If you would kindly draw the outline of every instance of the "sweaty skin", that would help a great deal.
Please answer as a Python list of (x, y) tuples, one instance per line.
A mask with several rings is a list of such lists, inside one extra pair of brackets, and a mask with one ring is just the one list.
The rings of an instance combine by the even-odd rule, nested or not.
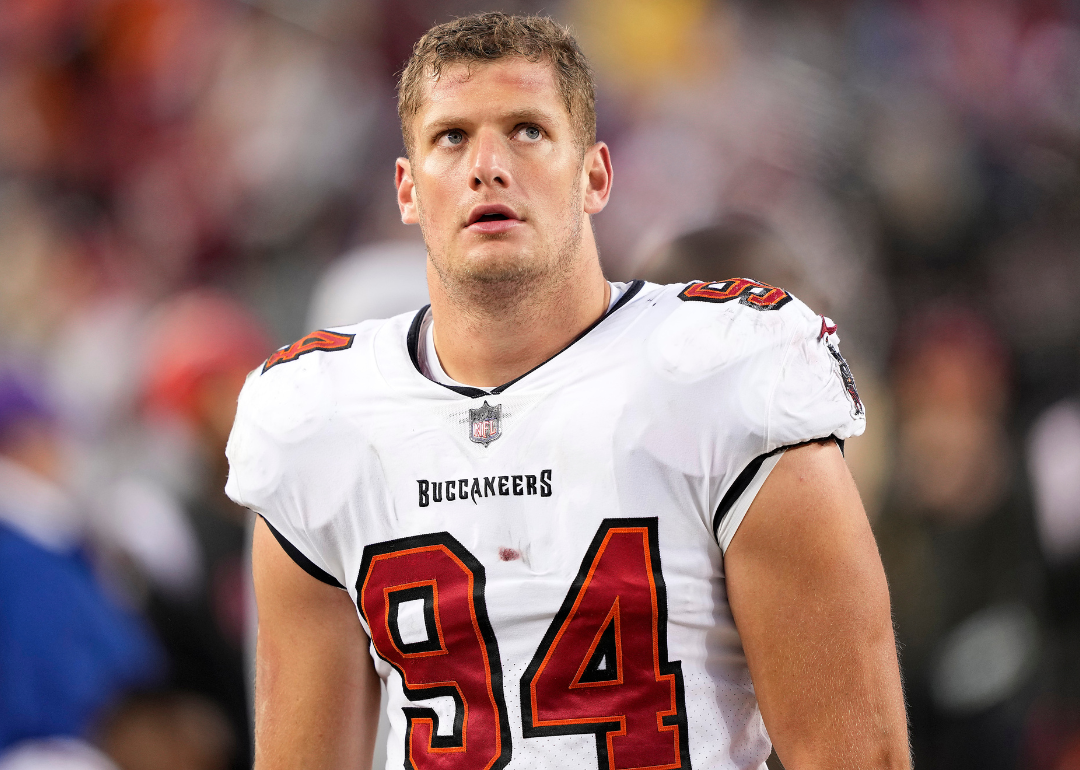
[[(414, 120), (415, 146), (396, 165), (397, 196), (403, 222), (421, 224), (429, 252), (428, 278), (438, 356), (446, 372), (457, 381), (481, 387), (500, 386), (556, 354), (603, 313), (609, 301), (589, 218), (604, 208), (611, 189), (611, 161), (606, 145), (579, 146), (549, 64), (508, 59), (449, 69), (428, 87), (427, 99)], [(741, 636), (766, 727), (787, 770), (903, 770), (910, 767), (905, 716), (883, 568), (858, 495), (837, 447), (830, 442), (788, 449), (760, 490), (727, 551), (724, 567), (730, 605)], [(254, 532), (253, 567), (259, 614), (256, 692), (256, 770), (370, 768), (377, 721), (378, 683), (355, 607), (347, 593), (319, 582), (292, 562), (260, 519)], [(485, 210), (502, 216), (475, 219)]]

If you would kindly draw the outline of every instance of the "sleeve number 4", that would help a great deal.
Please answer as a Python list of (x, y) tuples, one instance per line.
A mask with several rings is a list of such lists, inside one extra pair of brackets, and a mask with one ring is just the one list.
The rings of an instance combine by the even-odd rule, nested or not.
[[(606, 519), (596, 534), (570, 590), (520, 682), (524, 737), (592, 733), (596, 736), (599, 770), (690, 770), (681, 665), (667, 660), (667, 602), (660, 562), (656, 518)], [(371, 631), (372, 642), (378, 654), (398, 670), (410, 701), (450, 694), (457, 708), (452, 736), (438, 736), (438, 718), (429, 709), (407, 708), (406, 765), (410, 770), (499, 770), (510, 761), (511, 749), (497, 643), (488, 620), (484, 596), (485, 568), (447, 532), (368, 546), (357, 584), (360, 610)]]

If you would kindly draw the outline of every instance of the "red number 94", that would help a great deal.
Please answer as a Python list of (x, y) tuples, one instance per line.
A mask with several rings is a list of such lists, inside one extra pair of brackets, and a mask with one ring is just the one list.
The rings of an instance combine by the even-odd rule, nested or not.
[[(524, 738), (572, 734), (595, 734), (599, 770), (690, 770), (681, 663), (668, 660), (666, 587), (662, 576), (656, 518), (605, 519), (596, 533), (570, 589), (521, 680), (522, 723)], [(429, 708), (407, 708), (406, 767), (415, 770), (497, 770), (509, 762), (511, 748), (497, 643), (488, 619), (484, 598), (485, 573), (479, 562), (447, 532), (368, 546), (357, 583), (360, 610), (369, 627), (375, 650), (401, 674), (405, 696), (414, 701), (449, 695), (455, 702), (453, 734), (438, 735), (438, 716)]]

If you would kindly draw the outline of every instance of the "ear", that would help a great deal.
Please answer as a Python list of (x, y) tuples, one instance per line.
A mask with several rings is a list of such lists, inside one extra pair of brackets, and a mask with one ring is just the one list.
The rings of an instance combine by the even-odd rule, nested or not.
[(604, 142), (598, 142), (586, 151), (583, 165), (583, 172), (585, 185), (584, 206), (585, 213), (592, 215), (600, 212), (606, 207), (612, 186), (612, 167), (609, 148)]
[(400, 157), (396, 160), (395, 177), (395, 184), (397, 191), (397, 200), (402, 222), (406, 224), (417, 224), (418, 220), (415, 196), (415, 186), (411, 174), (411, 166), (408, 158)]

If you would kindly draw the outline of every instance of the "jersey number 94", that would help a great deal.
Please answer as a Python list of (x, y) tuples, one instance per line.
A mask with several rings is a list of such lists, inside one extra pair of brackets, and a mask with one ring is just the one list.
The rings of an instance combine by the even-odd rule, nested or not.
[[(667, 602), (659, 555), (656, 518), (604, 519), (560, 608), (535, 653), (520, 683), (522, 725), (524, 738), (573, 734), (595, 734), (599, 770), (690, 770), (681, 664), (667, 659)], [(510, 761), (512, 748), (497, 641), (489, 619), (484, 596), (485, 572), (478, 559), (446, 532), (379, 543), (365, 548), (357, 588), (359, 610), (370, 630), (375, 652), (399, 672), (405, 697), (416, 702), (447, 695), (455, 702), (453, 730), (439, 730), (439, 718), (433, 709), (420, 706), (406, 708), (405, 767), (414, 770), (499, 770)]]

